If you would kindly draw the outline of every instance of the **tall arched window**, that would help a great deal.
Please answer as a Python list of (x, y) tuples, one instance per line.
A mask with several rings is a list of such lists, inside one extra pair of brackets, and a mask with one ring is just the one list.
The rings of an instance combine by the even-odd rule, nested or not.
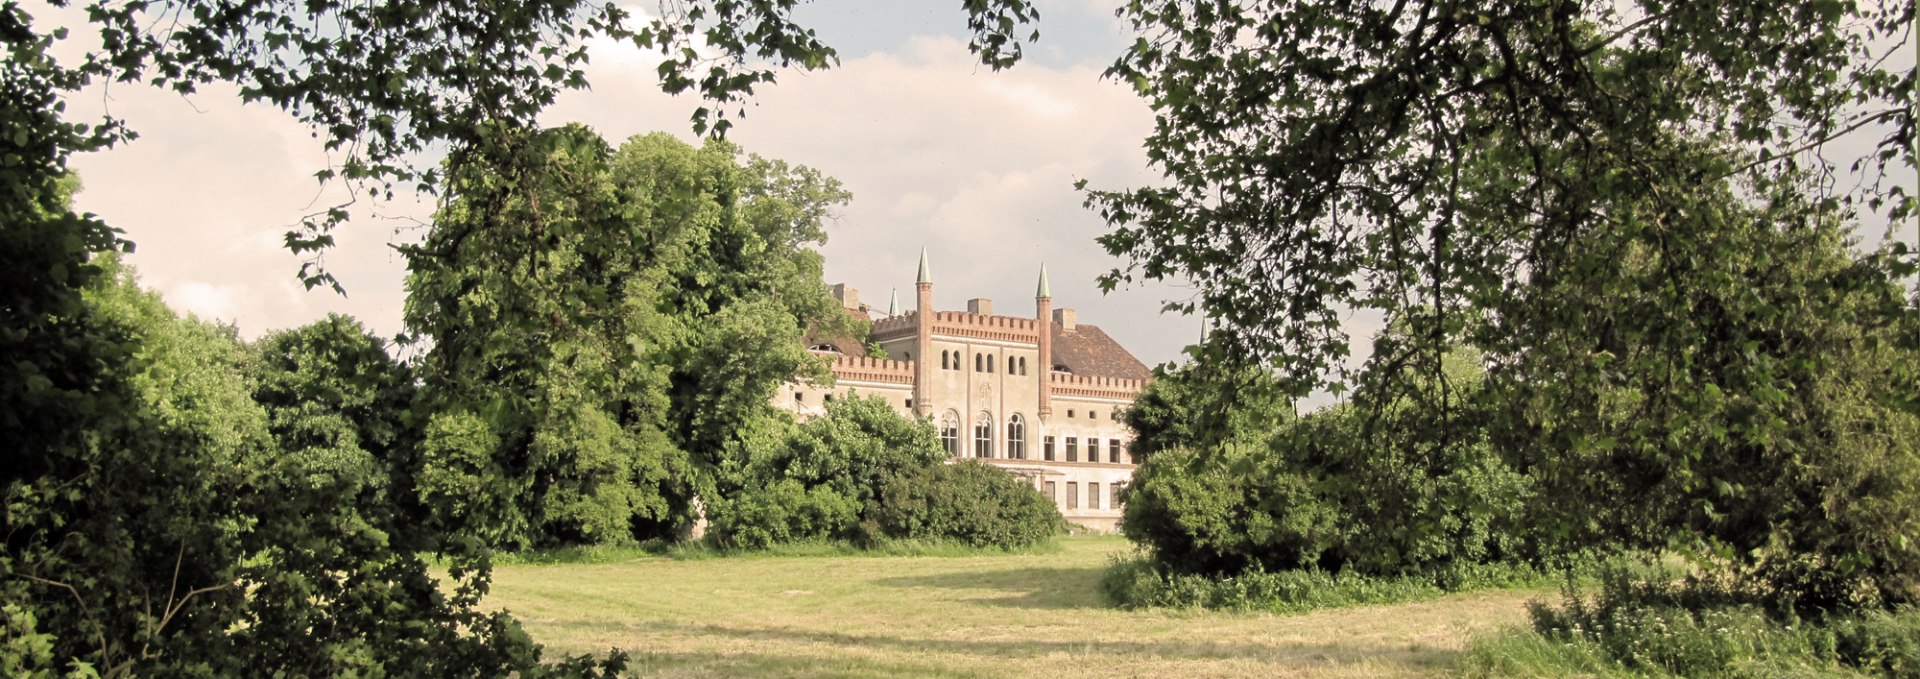
[(1006, 432), (1007, 446), (1007, 458), (1012, 459), (1026, 459), (1024, 444), (1025, 440), (1025, 424), (1023, 416), (1016, 412), (1010, 417)]
[(975, 364), (974, 368), (975, 372), (984, 372), (984, 355), (976, 353), (974, 357), (975, 359)]
[(986, 412), (982, 412), (977, 416), (974, 428), (974, 456), (980, 458), (993, 458), (993, 437), (994, 421), (992, 415)]
[(940, 427), (940, 434), (943, 446), (948, 455), (955, 457), (959, 456), (959, 429), (960, 419), (956, 412), (950, 410), (942, 415)]
[(987, 372), (991, 373), (995, 372), (995, 356), (990, 354), (987, 357)]
[(941, 368), (944, 370), (949, 368), (949, 354), (945, 351), (941, 351)]

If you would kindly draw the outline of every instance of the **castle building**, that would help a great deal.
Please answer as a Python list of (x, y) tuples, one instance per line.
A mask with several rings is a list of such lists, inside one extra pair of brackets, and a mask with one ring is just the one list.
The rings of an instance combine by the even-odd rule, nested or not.
[(865, 346), (849, 341), (815, 343), (810, 349), (833, 358), (834, 387), (794, 382), (775, 395), (777, 403), (801, 416), (818, 415), (836, 392), (882, 397), (903, 415), (927, 419), (936, 425), (947, 452), (955, 458), (974, 458), (1025, 479), (1054, 501), (1067, 521), (1095, 530), (1114, 531), (1120, 518), (1119, 490), (1130, 480), (1135, 464), (1131, 451), (1132, 434), (1120, 417), (1152, 375), (1147, 367), (1097, 326), (1077, 322), (1073, 308), (1054, 309), (1045, 269), (1042, 265), (1032, 317), (995, 315), (991, 299), (969, 299), (966, 311), (936, 311), (928, 260), (923, 251), (919, 265), (916, 308), (903, 314), (896, 292), (885, 315), (859, 302), (857, 290), (839, 284), (833, 290), (849, 313), (870, 322), (870, 339), (888, 358), (870, 356)]

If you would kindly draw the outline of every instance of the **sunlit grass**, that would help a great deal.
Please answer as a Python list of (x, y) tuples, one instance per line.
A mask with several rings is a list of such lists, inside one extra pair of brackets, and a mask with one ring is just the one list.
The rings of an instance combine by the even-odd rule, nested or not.
[(675, 558), (636, 550), (563, 564), (511, 563), (496, 568), (492, 604), (512, 609), (538, 641), (560, 653), (598, 653), (617, 646), (632, 652), (639, 676), (706, 677), (761, 676), (824, 677), (1111, 677), (1430, 676), (1451, 671), (1471, 637), (1525, 622), (1524, 602), (1542, 592), (1500, 591), (1458, 595), (1396, 606), (1365, 606), (1293, 615), (1188, 611), (1122, 611), (1108, 607), (1098, 594), (1098, 581), (1110, 558), (1130, 550), (1126, 541), (1112, 537), (1070, 537), (1052, 552), (900, 556), (822, 554), (712, 558)]

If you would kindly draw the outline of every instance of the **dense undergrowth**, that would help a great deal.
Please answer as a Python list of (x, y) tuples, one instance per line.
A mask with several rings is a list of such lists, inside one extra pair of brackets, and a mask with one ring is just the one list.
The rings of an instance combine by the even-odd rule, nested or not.
[(727, 548), (696, 541), (688, 542), (652, 541), (638, 545), (624, 546), (597, 545), (498, 553), (494, 557), (495, 564), (596, 564), (660, 558), (678, 560), (814, 557), (960, 557), (1006, 554), (1054, 554), (1062, 550), (1059, 541), (1051, 539), (1021, 546), (978, 546), (955, 540), (902, 539), (868, 543), (858, 543), (841, 540), (809, 540), (776, 544), (759, 548)]
[(1350, 570), (1338, 572), (1310, 569), (1268, 571), (1256, 568), (1236, 573), (1215, 575), (1169, 572), (1156, 569), (1150, 559), (1138, 556), (1117, 560), (1104, 572), (1099, 588), (1110, 603), (1125, 609), (1164, 608), (1190, 608), (1288, 613), (1346, 606), (1388, 604), (1422, 600), (1458, 592), (1490, 589), (1550, 587), (1561, 577), (1542, 569), (1522, 565), (1490, 564), (1465, 566), (1429, 574), (1394, 576), (1371, 576)]
[(1597, 590), (1589, 595), (1574, 587), (1564, 588), (1560, 603), (1535, 602), (1530, 609), (1532, 629), (1515, 631), (1474, 644), (1464, 669), (1469, 676), (1649, 676), (1720, 677), (1853, 676), (1920, 677), (1920, 613), (1910, 608), (1805, 615), (1770, 605), (1728, 580), (1691, 577), (1650, 577), (1612, 570), (1602, 572)]

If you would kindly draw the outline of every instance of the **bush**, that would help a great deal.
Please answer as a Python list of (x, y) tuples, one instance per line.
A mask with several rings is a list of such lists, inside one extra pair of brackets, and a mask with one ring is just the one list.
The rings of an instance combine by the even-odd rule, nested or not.
[(1126, 491), (1123, 531), (1169, 572), (1208, 574), (1315, 569), (1336, 573), (1351, 569), (1369, 577), (1438, 576), (1480, 564), (1532, 561), (1537, 553), (1522, 510), (1532, 493), (1533, 480), (1507, 466), (1492, 450), (1477, 424), (1475, 405), (1463, 399), (1452, 404), (1449, 418), (1411, 403), (1397, 402), (1373, 414), (1364, 404), (1344, 405), (1281, 424), (1264, 444), (1228, 444), (1206, 448), (1162, 450), (1142, 463)]
[(1804, 618), (1756, 603), (1749, 579), (1727, 576), (1681, 578), (1672, 573), (1636, 574), (1617, 568), (1603, 569), (1597, 593), (1590, 598), (1569, 587), (1558, 607), (1536, 602), (1530, 606), (1533, 629), (1478, 643), (1470, 655), (1469, 670), (1476, 674), (1652, 673), (1696, 677), (1733, 677), (1852, 673), (1906, 677), (1920, 676), (1920, 613), (1877, 611)]
[(855, 540), (859, 523), (880, 495), (880, 487), (891, 477), (934, 465), (947, 458), (932, 427), (898, 415), (883, 399), (848, 396), (830, 402), (825, 415), (799, 424), (779, 425), (776, 421), (749, 437), (739, 456), (743, 461), (735, 470), (724, 470), (720, 495), (710, 506), (709, 540), (721, 548), (763, 548), (773, 544), (804, 540)]
[(1067, 526), (1052, 502), (1020, 480), (999, 469), (978, 462), (964, 460), (923, 468), (889, 478), (881, 487), (879, 503), (869, 513), (866, 531), (870, 537), (933, 541), (950, 540), (976, 547), (1015, 548), (1030, 547), (1065, 531)]
[(826, 415), (791, 426), (759, 432), (743, 455), (747, 461), (729, 475), (721, 496), (712, 506), (708, 542), (722, 550), (755, 549), (805, 542), (842, 541), (873, 548), (892, 541), (952, 542), (973, 547), (1015, 548), (1035, 545), (1065, 528), (1052, 503), (1002, 470), (971, 462), (950, 463), (931, 426), (898, 415), (882, 398), (847, 395), (829, 402)]
[(1554, 577), (1544, 570), (1518, 565), (1486, 565), (1439, 574), (1389, 577), (1369, 576), (1350, 570), (1335, 573), (1314, 569), (1266, 572), (1258, 567), (1228, 575), (1161, 572), (1149, 559), (1132, 558), (1115, 561), (1103, 575), (1100, 585), (1103, 594), (1113, 605), (1129, 609), (1158, 608), (1196, 608), (1286, 613), (1345, 606), (1395, 603), (1430, 598), (1461, 590), (1497, 587), (1542, 586)]

